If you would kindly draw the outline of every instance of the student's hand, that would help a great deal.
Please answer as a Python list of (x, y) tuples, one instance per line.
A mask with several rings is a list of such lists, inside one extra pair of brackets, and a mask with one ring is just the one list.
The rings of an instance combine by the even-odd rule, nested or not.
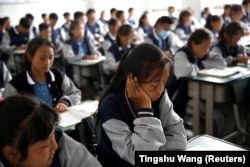
[(99, 57), (96, 55), (89, 55), (85, 57), (87, 58), (85, 59), (91, 59), (89, 60), (93, 59), (97, 59)]
[(55, 108), (55, 110), (57, 113), (61, 113), (67, 111), (68, 110), (68, 106), (63, 103), (58, 103)]
[(137, 78), (132, 76), (132, 74), (131, 74), (127, 76), (126, 86), (126, 90), (128, 97), (132, 102), (134, 106), (136, 109), (143, 108), (151, 108), (151, 101), (147, 94), (145, 92), (138, 83), (137, 80)]
[(172, 60), (174, 59), (174, 55), (170, 52), (168, 51), (166, 51), (164, 52), (167, 57)]
[(247, 63), (249, 59), (249, 57), (239, 56), (236, 57), (238, 63), (243, 63), (247, 64)]

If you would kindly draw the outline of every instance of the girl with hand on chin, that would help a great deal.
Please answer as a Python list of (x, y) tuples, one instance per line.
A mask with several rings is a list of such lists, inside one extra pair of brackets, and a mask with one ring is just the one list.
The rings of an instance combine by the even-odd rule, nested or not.
[(114, 78), (101, 99), (99, 106), (99, 118), (101, 125), (101, 139), (97, 157), (103, 166), (112, 166), (127, 167), (135, 165), (135, 151), (149, 150), (153, 151), (164, 150), (184, 150), (186, 147), (186, 134), (183, 125), (183, 120), (174, 112), (172, 104), (164, 87), (168, 79), (171, 62), (158, 48), (150, 44), (144, 43), (137, 46), (122, 57)]

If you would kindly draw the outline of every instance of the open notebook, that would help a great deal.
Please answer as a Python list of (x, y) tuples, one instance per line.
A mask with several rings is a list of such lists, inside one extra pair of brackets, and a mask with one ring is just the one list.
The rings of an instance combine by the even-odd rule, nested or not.
[(69, 107), (69, 110), (63, 113), (60, 113), (59, 115), (60, 119), (59, 120), (59, 124), (58, 126), (65, 129), (71, 126), (73, 126), (82, 121), (82, 119), (86, 118), (90, 116), (95, 113), (98, 107), (98, 101), (94, 100), (95, 101), (86, 101), (78, 105), (73, 106)]
[(249, 69), (248, 69), (241, 67), (227, 67), (223, 69), (205, 69), (198, 71), (198, 75), (206, 76), (217, 77), (221, 78), (230, 76), (240, 72), (241, 73), (249, 73)]

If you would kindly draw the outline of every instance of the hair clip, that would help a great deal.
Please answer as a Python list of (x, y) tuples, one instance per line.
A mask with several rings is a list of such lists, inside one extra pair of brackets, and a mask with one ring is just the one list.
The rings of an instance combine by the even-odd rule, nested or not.
[(2, 97), (0, 97), (0, 105), (4, 100), (4, 98)]

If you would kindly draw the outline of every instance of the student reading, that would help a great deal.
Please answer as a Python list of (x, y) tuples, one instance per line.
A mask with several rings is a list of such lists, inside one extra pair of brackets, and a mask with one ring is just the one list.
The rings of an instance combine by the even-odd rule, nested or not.
[(58, 116), (53, 109), (44, 103), (41, 103), (34, 98), (19, 95), (17, 96), (12, 96), (0, 101), (0, 167), (23, 167), (27, 166), (38, 167), (62, 167), (101, 167), (100, 163), (88, 151), (83, 145), (77, 142), (55, 127), (58, 121)]
[(101, 99), (99, 106), (99, 117), (102, 129), (100, 145), (98, 152), (98, 158), (103, 166), (113, 166), (126, 167), (134, 165), (135, 163), (134, 155), (136, 150), (150, 150), (154, 151), (163, 150), (184, 150), (186, 147), (186, 134), (183, 125), (183, 120), (174, 112), (172, 104), (164, 87), (169, 75), (169, 69), (171, 65), (171, 61), (156, 47), (150, 44), (143, 43), (139, 45), (129, 52), (124, 55), (121, 60), (113, 80)]
[(62, 112), (66, 111), (68, 106), (79, 104), (81, 99), (81, 93), (79, 89), (77, 89), (73, 83), (66, 75), (54, 68), (51, 68), (53, 63), (54, 57), (54, 51), (52, 45), (47, 39), (38, 37), (30, 41), (26, 52), (27, 64), (27, 71), (19, 74), (14, 77), (6, 86), (2, 97), (25, 93), (31, 94), (35, 96), (39, 99), (54, 107), (57, 112)]

